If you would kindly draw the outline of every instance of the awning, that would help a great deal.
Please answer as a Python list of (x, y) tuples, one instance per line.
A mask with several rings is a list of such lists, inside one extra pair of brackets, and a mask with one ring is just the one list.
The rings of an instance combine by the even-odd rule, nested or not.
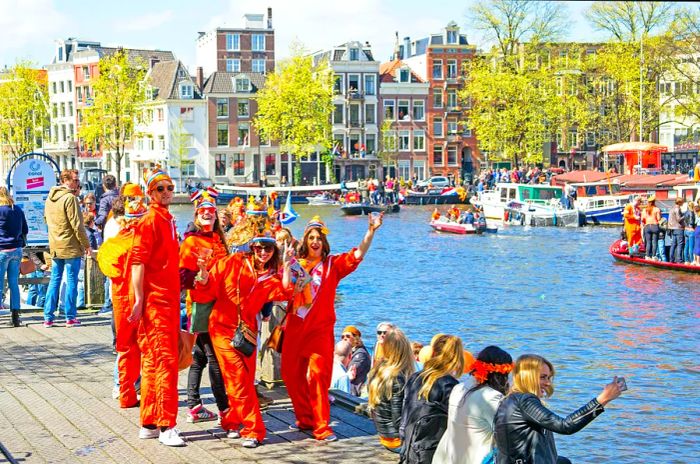
[(623, 142), (609, 145), (602, 147), (601, 151), (606, 152), (620, 152), (643, 151), (667, 151), (667, 146), (665, 145), (657, 144), (649, 142), (640, 142)]

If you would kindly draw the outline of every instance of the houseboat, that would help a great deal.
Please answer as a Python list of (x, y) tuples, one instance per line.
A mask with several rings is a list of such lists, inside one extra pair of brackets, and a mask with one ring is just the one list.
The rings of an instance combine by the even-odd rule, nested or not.
[(587, 224), (601, 225), (624, 225), (623, 212), (625, 205), (631, 201), (633, 195), (620, 193), (620, 185), (615, 182), (599, 181), (597, 182), (575, 183), (570, 184), (576, 191), (576, 200), (574, 204), (577, 209), (585, 215), (585, 220)]

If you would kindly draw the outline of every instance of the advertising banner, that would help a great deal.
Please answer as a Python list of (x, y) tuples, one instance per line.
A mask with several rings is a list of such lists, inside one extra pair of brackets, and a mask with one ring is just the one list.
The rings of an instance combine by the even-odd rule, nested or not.
[(16, 166), (11, 174), (11, 182), (15, 203), (23, 210), (28, 226), (27, 245), (33, 245), (37, 246), (48, 245), (48, 230), (44, 215), (44, 206), (51, 188), (56, 185), (56, 173), (51, 163), (43, 159), (37, 158), (30, 158), (24, 160)]

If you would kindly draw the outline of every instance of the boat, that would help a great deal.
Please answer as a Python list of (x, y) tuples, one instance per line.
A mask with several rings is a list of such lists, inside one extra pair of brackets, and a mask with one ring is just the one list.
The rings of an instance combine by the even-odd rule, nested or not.
[(313, 197), (308, 197), (308, 204), (314, 206), (319, 206), (334, 205), (338, 204), (338, 202), (325, 194), (320, 194)]
[(373, 212), (396, 213), (400, 211), (400, 207), (398, 204), (384, 205), (374, 205), (359, 203), (353, 203), (349, 204), (346, 204), (340, 207), (342, 213), (347, 216), (367, 215)]
[(577, 199), (574, 203), (575, 207), (585, 215), (585, 220), (587, 224), (600, 225), (624, 225), (623, 213), (625, 205), (632, 200), (633, 195), (625, 194), (620, 194), (620, 184), (612, 182), (599, 181), (595, 182), (573, 183), (569, 185), (576, 189), (576, 195)]
[(484, 226), (482, 227), (471, 224), (462, 224), (446, 220), (440, 218), (436, 220), (431, 220), (430, 225), (435, 231), (456, 234), (472, 234), (495, 233), (499, 230), (495, 227), (490, 227)]
[(560, 201), (563, 192), (561, 187), (546, 185), (538, 185), (507, 183), (497, 183), (494, 189), (482, 192), (476, 197), (472, 197), (471, 202), (481, 208), (487, 219), (504, 221), (505, 223), (536, 226), (555, 226), (578, 227), (584, 225), (585, 217), (576, 209), (567, 209), (563, 207)]
[(455, 188), (439, 188), (437, 189), (430, 189), (426, 192), (419, 192), (411, 190), (408, 190), (404, 196), (404, 203), (408, 205), (432, 205), (455, 204), (464, 204), (468, 203), (468, 199), (465, 196), (463, 201)]
[[(263, 197), (274, 191), (281, 197), (285, 197), (289, 194), (292, 194), (291, 201), (294, 204), (308, 204), (310, 196), (314, 196), (319, 194), (319, 192), (341, 190), (341, 184), (331, 184), (300, 186), (276, 186), (260, 187), (241, 185), (236, 185), (216, 184), (215, 187), (219, 193), (218, 200), (222, 204), (230, 201), (236, 197), (241, 197), (245, 202), (249, 196), (259, 197)], [(348, 182), (345, 187), (349, 189), (357, 189), (357, 182)]]
[(610, 246), (609, 251), (615, 260), (626, 263), (652, 267), (669, 270), (695, 273), (700, 274), (700, 266), (690, 264), (674, 263), (646, 259), (641, 255), (637, 255), (631, 256), (627, 249), (627, 245), (622, 243), (622, 240), (617, 240)]

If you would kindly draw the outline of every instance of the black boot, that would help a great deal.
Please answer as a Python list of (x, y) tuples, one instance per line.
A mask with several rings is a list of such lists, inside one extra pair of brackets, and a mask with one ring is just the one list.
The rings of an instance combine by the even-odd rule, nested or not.
[(15, 309), (11, 310), (11, 322), (13, 327), (21, 327), (20, 310), (13, 310)]

